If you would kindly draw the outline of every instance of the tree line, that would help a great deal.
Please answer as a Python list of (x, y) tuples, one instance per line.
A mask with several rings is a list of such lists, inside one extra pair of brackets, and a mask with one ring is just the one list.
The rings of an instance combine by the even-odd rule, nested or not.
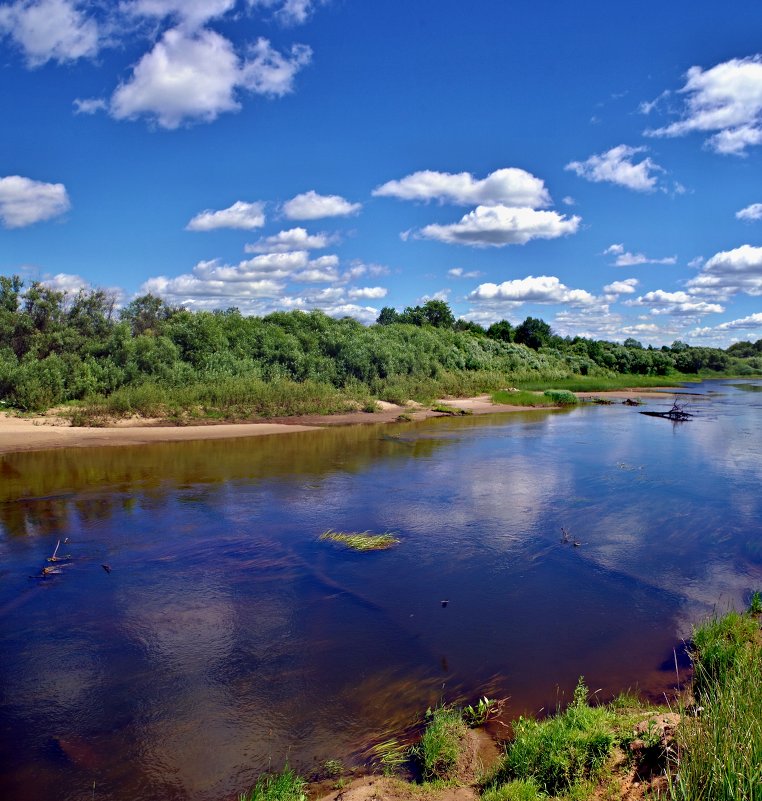
[(33, 281), (26, 289), (18, 276), (0, 276), (0, 403), (25, 410), (39, 410), (67, 401), (109, 396), (123, 388), (152, 384), (170, 390), (194, 384), (217, 386), (221, 381), (312, 382), (361, 395), (394, 397), (437, 382), (453, 391), (496, 387), (513, 379), (552, 379), (576, 374), (637, 373), (647, 375), (732, 369), (737, 373), (762, 371), (762, 343), (737, 343), (727, 350), (695, 348), (679, 342), (661, 349), (645, 348), (632, 339), (619, 344), (599, 340), (557, 337), (545, 321), (529, 317), (515, 327), (505, 319), (486, 328), (455, 318), (447, 302), (433, 300), (400, 312), (383, 308), (375, 325), (365, 326), (351, 318), (334, 319), (318, 311), (277, 312), (261, 317), (244, 316), (235, 308), (216, 311), (191, 311), (147, 294), (118, 309), (115, 296), (98, 289), (66, 293)]

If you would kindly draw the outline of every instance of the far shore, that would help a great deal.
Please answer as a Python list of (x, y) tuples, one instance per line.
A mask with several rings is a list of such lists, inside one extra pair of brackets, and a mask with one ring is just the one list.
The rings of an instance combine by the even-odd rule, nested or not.
[[(412, 421), (444, 416), (443, 412), (413, 404), (403, 406), (379, 401), (379, 411), (342, 413), (333, 415), (307, 415), (289, 418), (277, 418), (254, 422), (208, 423), (181, 425), (162, 419), (134, 418), (114, 421), (106, 427), (75, 427), (53, 413), (30, 417), (18, 417), (0, 411), (0, 454), (63, 448), (139, 445), (155, 443), (249, 437), (310, 431), (340, 425), (375, 424), (397, 422), (401, 415)], [(469, 398), (450, 398), (438, 400), (434, 405), (440, 404), (473, 415), (536, 411), (536, 407), (495, 404), (487, 394)], [(653, 388), (574, 393), (583, 400), (596, 397), (618, 400), (629, 398), (650, 399), (663, 398), (667, 387), (658, 391)]]

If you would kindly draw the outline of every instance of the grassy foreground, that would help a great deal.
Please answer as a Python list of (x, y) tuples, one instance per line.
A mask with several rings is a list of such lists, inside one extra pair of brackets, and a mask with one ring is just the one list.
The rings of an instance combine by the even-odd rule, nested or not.
[[(376, 747), (377, 765), (387, 775), (407, 769), (420, 776), (418, 783), (395, 779), (374, 790), (374, 797), (400, 800), (421, 797), (434, 801), (456, 788), (475, 801), (584, 801), (588, 799), (661, 799), (665, 801), (762, 801), (762, 638), (760, 630), (762, 595), (755, 593), (750, 610), (743, 614), (732, 612), (696, 627), (689, 650), (694, 667), (692, 686), (661, 707), (644, 704), (632, 695), (622, 695), (609, 704), (594, 704), (581, 677), (569, 706), (542, 720), (522, 717), (513, 721), (511, 738), (504, 742), (502, 752), (492, 765), (474, 767), (472, 729), (500, 712), (500, 705), (484, 697), (476, 705), (461, 709), (447, 705), (428, 712), (419, 741), (408, 749), (395, 740)], [(240, 801), (305, 801), (307, 784), (287, 768), (281, 773), (261, 777), (249, 794), (240, 795)], [(355, 797), (340, 774), (334, 787), (352, 801)], [(311, 795), (320, 796), (317, 785)]]

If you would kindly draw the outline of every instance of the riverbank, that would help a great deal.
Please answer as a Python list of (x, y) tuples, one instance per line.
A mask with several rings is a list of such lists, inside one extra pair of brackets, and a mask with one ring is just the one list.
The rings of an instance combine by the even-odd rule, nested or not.
[(463, 707), (443, 706), (428, 711), (412, 742), (393, 739), (374, 745), (369, 751), (372, 775), (346, 772), (339, 761), (329, 760), (309, 784), (287, 767), (280, 773), (262, 776), (250, 792), (239, 795), (239, 801), (408, 801), (424, 798), (430, 801), (640, 801), (651, 798), (667, 801), (756, 801), (759, 796), (759, 775), (762, 753), (762, 686), (757, 678), (762, 664), (762, 595), (756, 592), (746, 613), (731, 612), (703, 623), (694, 630), (689, 649), (693, 672), (687, 686), (677, 673), (674, 692), (659, 706), (642, 702), (632, 693), (623, 693), (608, 704), (599, 703), (580, 678), (569, 705), (549, 717), (499, 720), (505, 703), (483, 698), (476, 705)]
[[(223, 422), (210, 421), (186, 423), (168, 419), (135, 417), (110, 421), (97, 427), (75, 426), (58, 410), (35, 416), (16, 416), (7, 412), (0, 412), (0, 453), (83, 447), (108, 447), (168, 442), (192, 441), (265, 436), (313, 430), (331, 426), (392, 423), (402, 420), (418, 421), (454, 413), (480, 415), (532, 411), (534, 407), (529, 406), (494, 403), (488, 394), (465, 398), (443, 398), (427, 406), (412, 402), (405, 405), (378, 402), (376, 411), (356, 411), (325, 415), (306, 415), (257, 421)], [(670, 388), (613, 390), (595, 393), (585, 392), (575, 393), (581, 400), (589, 400), (592, 396), (620, 400), (628, 398), (661, 399)]]

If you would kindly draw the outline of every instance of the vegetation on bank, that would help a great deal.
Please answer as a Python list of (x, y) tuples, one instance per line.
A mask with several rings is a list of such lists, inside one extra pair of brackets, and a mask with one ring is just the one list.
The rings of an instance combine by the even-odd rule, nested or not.
[[(756, 592), (746, 614), (731, 613), (696, 627), (689, 649), (694, 669), (693, 685), (663, 707), (649, 706), (627, 693), (608, 704), (594, 704), (581, 677), (568, 707), (542, 720), (521, 717), (511, 724), (512, 733), (496, 763), (473, 778), (463, 771), (468, 759), (469, 725), (482, 725), (500, 706), (486, 698), (464, 709), (444, 705), (427, 712), (425, 725), (418, 743), (407, 749), (395, 739), (376, 747), (385, 775), (402, 768), (406, 761), (418, 768), (427, 797), (435, 801), (438, 788), (468, 783), (483, 801), (583, 801), (595, 798), (647, 798), (668, 801), (760, 801), (762, 797), (762, 639), (760, 629), (761, 596)], [(283, 774), (284, 796), (256, 796), (257, 801), (301, 801), (290, 794), (294, 774), (288, 769), (270, 780), (275, 787)], [(400, 792), (389, 797), (410, 798), (415, 785), (404, 784)], [(245, 794), (240, 801), (256, 798)]]
[(64, 294), (35, 281), (25, 289), (19, 277), (0, 276), (0, 403), (24, 411), (37, 411), (68, 402), (77, 406), (70, 414), (76, 422), (96, 424), (106, 418), (129, 415), (224, 419), (283, 416), (311, 412), (324, 413), (373, 407), (377, 398), (398, 403), (413, 399), (427, 403), (438, 397), (471, 395), (514, 386), (524, 389), (603, 389), (605, 382), (669, 383), (700, 372), (741, 376), (762, 373), (762, 343), (737, 343), (726, 350), (690, 347), (681, 341), (660, 349), (646, 348), (631, 338), (622, 343), (556, 336), (545, 321), (529, 317), (516, 327), (504, 320), (487, 327), (455, 319), (447, 303), (435, 300), (400, 312), (383, 308), (376, 325), (366, 326), (351, 318), (333, 319), (320, 312), (278, 312), (262, 317), (245, 317), (236, 310), (192, 312), (147, 294), (118, 309), (114, 297), (101, 290)]

